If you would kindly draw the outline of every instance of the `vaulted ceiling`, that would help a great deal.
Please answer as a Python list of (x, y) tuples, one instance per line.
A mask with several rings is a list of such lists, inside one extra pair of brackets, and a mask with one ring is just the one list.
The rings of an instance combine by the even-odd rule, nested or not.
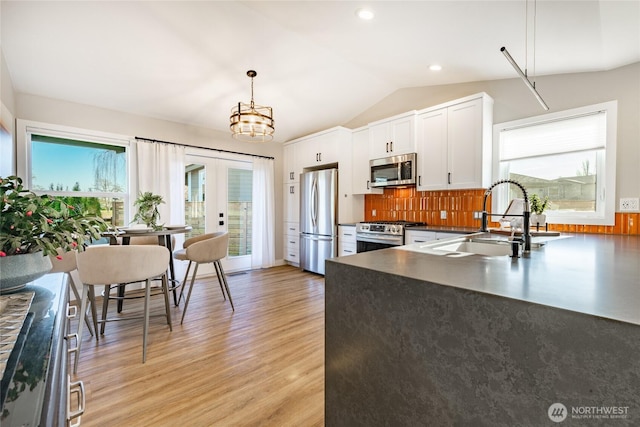
[[(518, 77), (499, 50), (504, 45), (523, 69), (527, 65), (529, 76), (605, 70), (640, 61), (640, 1), (557, 1), (553, 0), (473, 1), (226, 1), (0, 1), (1, 45), (15, 91), (227, 131), (231, 106), (250, 100), (250, 81), (245, 71), (255, 68), (255, 103), (273, 107), (276, 124), (276, 140), (283, 141), (344, 123), (400, 88)], [(354, 12), (364, 6), (376, 12), (374, 20), (361, 21)], [(431, 64), (441, 64), (442, 71), (430, 71)]]

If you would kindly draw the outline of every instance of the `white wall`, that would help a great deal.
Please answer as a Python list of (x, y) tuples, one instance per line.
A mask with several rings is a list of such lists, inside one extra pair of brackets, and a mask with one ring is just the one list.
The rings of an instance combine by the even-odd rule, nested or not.
[[(621, 197), (640, 197), (640, 62), (609, 71), (543, 76), (536, 78), (536, 88), (550, 108), (549, 113), (618, 99), (617, 175), (616, 180), (616, 200)], [(548, 113), (542, 109), (520, 78), (509, 79), (437, 86), (407, 88), (396, 91), (343, 126), (353, 128), (364, 125), (370, 122), (414, 109), (420, 109), (479, 92), (485, 92), (494, 98), (494, 124)]]

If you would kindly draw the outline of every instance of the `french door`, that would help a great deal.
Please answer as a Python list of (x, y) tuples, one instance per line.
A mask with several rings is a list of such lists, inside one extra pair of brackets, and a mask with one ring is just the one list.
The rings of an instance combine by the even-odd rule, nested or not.
[[(192, 226), (192, 230), (186, 237), (221, 231), (229, 231), (229, 243), (228, 256), (222, 261), (225, 271), (247, 270), (251, 268), (252, 163), (247, 162), (191, 155), (187, 155), (185, 165), (185, 215), (186, 223)], [(203, 266), (198, 270), (204, 274), (212, 274), (216, 272), (212, 265)]]

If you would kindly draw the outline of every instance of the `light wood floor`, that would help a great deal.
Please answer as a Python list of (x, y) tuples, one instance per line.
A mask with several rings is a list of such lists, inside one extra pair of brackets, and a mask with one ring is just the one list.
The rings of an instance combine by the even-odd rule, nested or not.
[[(146, 364), (142, 363), (142, 320), (108, 323), (104, 334), (98, 342), (85, 331), (77, 375), (71, 379), (84, 381), (86, 396), (86, 411), (82, 418), (82, 426), (322, 426), (324, 422), (324, 278), (289, 266), (268, 269), (227, 276), (235, 306), (235, 313), (223, 298), (216, 277), (197, 279), (183, 326), (180, 322), (184, 302), (176, 308), (171, 301), (174, 331), (170, 332), (164, 317), (150, 318)], [(142, 311), (142, 300), (126, 301), (122, 315)], [(154, 297), (152, 313), (162, 313), (162, 295)], [(115, 304), (111, 304), (109, 312), (115, 311)]]

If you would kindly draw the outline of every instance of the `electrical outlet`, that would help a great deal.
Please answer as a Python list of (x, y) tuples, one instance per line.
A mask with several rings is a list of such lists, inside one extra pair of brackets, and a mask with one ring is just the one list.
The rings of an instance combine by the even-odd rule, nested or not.
[(482, 219), (482, 211), (474, 211), (473, 214), (473, 219)]
[(638, 198), (621, 198), (620, 201), (620, 211), (639, 211), (640, 209), (640, 199)]
[(377, 212), (376, 209), (373, 209), (372, 212), (372, 217), (376, 217), (377, 216)]
[(440, 213), (440, 219), (447, 219), (447, 212), (446, 210), (442, 210)]

